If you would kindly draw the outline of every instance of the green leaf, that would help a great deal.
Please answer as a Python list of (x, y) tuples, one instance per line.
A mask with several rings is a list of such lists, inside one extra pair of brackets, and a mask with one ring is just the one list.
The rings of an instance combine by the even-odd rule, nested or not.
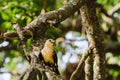
[(115, 78), (120, 74), (119, 71), (114, 70), (110, 70), (110, 72), (109, 73)]
[(9, 20), (10, 19), (8, 14), (4, 12), (1, 12), (1, 15), (4, 20)]
[(1, 28), (8, 29), (12, 29), (11, 24), (11, 22), (6, 21), (4, 22), (3, 22), (1, 26), (3, 27)]
[(29, 38), (26, 43), (28, 48), (29, 47), (30, 47), (33, 39), (31, 38)]
[(61, 36), (62, 35), (62, 31), (58, 28), (54, 27), (50, 27), (46, 32), (46, 37), (49, 38), (55, 39), (56, 38)]

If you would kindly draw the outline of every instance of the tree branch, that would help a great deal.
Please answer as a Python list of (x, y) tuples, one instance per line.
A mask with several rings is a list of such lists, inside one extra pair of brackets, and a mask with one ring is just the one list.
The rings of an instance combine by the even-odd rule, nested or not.
[(85, 69), (84, 67), (85, 73), (85, 80), (93, 80), (93, 56), (92, 52), (91, 55), (88, 55), (90, 56), (86, 59), (85, 64)]
[(120, 10), (120, 3), (117, 4), (109, 10), (108, 14), (112, 16), (113, 14), (119, 10)]
[[(72, 0), (74, 1), (70, 2), (62, 7), (63, 8), (59, 8), (58, 10), (51, 11), (46, 13), (42, 15), (40, 15), (34, 20), (29, 24), (26, 26), (25, 26), (24, 30), (29, 30), (29, 32), (33, 33), (33, 37), (34, 39), (38, 39), (42, 38), (40, 39), (44, 38), (46, 30), (50, 27), (51, 24), (56, 24), (64, 20), (74, 14), (81, 6), (86, 1), (82, 0)], [(6, 35), (5, 38), (7, 38)]]
[(81, 72), (84, 65), (85, 60), (86, 60), (91, 53), (91, 49), (89, 47), (84, 53), (77, 67), (73, 73), (72, 74), (70, 78), (70, 80), (78, 80)]
[(100, 26), (96, 15), (95, 4), (96, 2), (95, 1), (87, 0), (86, 4), (83, 5), (80, 10), (81, 11), (82, 23), (83, 25), (86, 29), (87, 36), (89, 44), (89, 48), (90, 47), (94, 49), (92, 50), (94, 57), (95, 55), (94, 62), (94, 71), (93, 69), (94, 73), (94, 77), (93, 80), (105, 80), (105, 75), (103, 75), (105, 70), (105, 57), (104, 48), (105, 50), (104, 46), (105, 48), (104, 43), (104, 34)]

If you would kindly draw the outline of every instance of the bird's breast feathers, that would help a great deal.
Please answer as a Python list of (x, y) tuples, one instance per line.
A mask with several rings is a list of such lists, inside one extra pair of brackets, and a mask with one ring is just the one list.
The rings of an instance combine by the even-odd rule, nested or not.
[(48, 48), (44, 48), (41, 52), (42, 52), (42, 56), (43, 56), (45, 62), (48, 62), (54, 64), (53, 55), (54, 55), (54, 51), (53, 50)]

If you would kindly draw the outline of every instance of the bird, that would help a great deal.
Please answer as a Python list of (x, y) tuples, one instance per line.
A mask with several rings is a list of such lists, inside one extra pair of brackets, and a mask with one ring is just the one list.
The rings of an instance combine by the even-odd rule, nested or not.
[(53, 71), (58, 75), (60, 75), (58, 68), (57, 61), (57, 57), (56, 53), (53, 48), (54, 48), (54, 43), (56, 42), (52, 39), (50, 39), (46, 40), (46, 41), (42, 50), (41, 49), (41, 54), (44, 60), (45, 64), (45, 65), (49, 66), (52, 71)]

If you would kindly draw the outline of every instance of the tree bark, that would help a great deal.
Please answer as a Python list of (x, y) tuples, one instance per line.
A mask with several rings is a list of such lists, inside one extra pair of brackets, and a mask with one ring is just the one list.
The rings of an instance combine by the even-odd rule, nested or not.
[(85, 63), (85, 80), (93, 80), (93, 55), (92, 54), (90, 55), (89, 56), (86, 60)]
[(105, 75), (102, 74), (105, 74), (105, 60), (104, 45), (104, 38), (103, 34), (104, 35), (102, 30), (100, 26), (96, 15), (95, 6), (94, 6), (96, 2), (95, 1), (87, 0), (86, 4), (83, 5), (80, 10), (81, 11), (82, 23), (83, 25), (86, 29), (87, 36), (89, 44), (89, 48), (90, 47), (94, 50), (92, 50), (95, 57), (94, 60), (94, 67), (93, 65), (94, 69), (93, 69), (94, 71), (94, 75), (93, 80), (105, 80)]

